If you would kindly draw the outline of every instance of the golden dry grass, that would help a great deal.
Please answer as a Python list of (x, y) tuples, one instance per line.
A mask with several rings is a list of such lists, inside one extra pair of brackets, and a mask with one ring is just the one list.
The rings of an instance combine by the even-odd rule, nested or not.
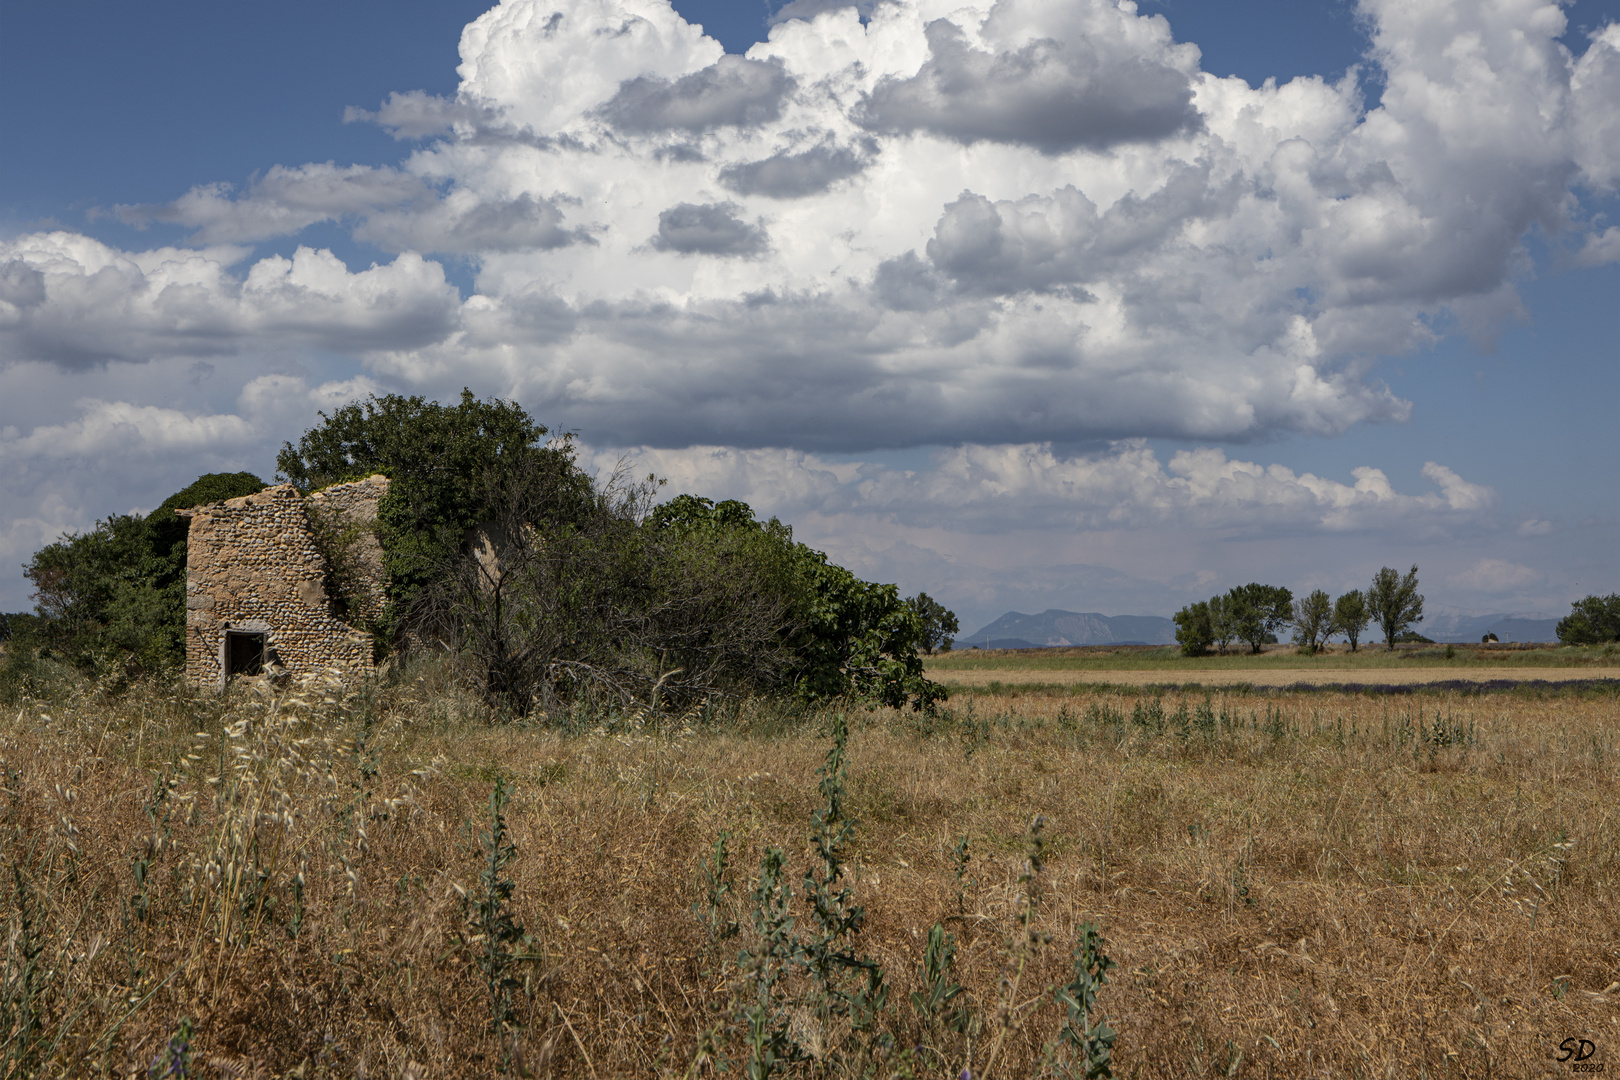
[[(795, 883), (806, 868), (826, 722), (752, 713), (678, 732), (626, 724), (577, 732), (492, 726), (430, 670), (421, 681), (359, 697), (184, 699), (151, 694), (30, 706), (0, 722), (9, 1008), (30, 940), (39, 948), (32, 992), (41, 1039), (29, 1071), (51, 1076), (142, 1075), (185, 1016), (194, 1021), (197, 1075), (444, 1077), (493, 1075), (503, 1062), (537, 1076), (688, 1076), (703, 1034), (724, 1021), (736, 977), (693, 913), (699, 863), (722, 829), (732, 832), (740, 897), (768, 844), (784, 848)], [(957, 698), (941, 718), (852, 712), (849, 788), (860, 826), (851, 878), (869, 918), (860, 942), (895, 985), (887, 1025), (903, 1048), (926, 1039), (908, 1004), (929, 925), (943, 920), (960, 941), (959, 974), (987, 1027), (977, 1047), (938, 1040), (940, 1051), (982, 1059), (1016, 923), (1025, 834), (1034, 815), (1046, 817), (1049, 859), (1039, 879), (1034, 925), (1053, 939), (1035, 958), (996, 1077), (1032, 1076), (1059, 1019), (1042, 987), (1065, 979), (1078, 924), (1099, 922), (1118, 967), (1099, 1004), (1117, 1030), (1116, 1076), (1561, 1076), (1553, 1055), (1565, 1037), (1585, 1038), (1620, 1059), (1620, 705), (1614, 695), (1214, 696), (1201, 729), (1198, 697), (1069, 693)], [(488, 799), (497, 776), (512, 784), (513, 909), (534, 939), (517, 971), (518, 1036), (503, 1047), (491, 1032), (488, 992), (471, 960), (461, 891), (477, 892)], [(966, 834), (973, 854), (960, 913), (950, 850)], [(929, 1050), (916, 1075), (955, 1075)], [(291, 935), (298, 869), (304, 874), (301, 926)], [(146, 864), (146, 917), (132, 867)], [(153, 800), (157, 775), (174, 779), (168, 799)], [(819, 1034), (803, 1016), (794, 1029), (812, 1046)]]

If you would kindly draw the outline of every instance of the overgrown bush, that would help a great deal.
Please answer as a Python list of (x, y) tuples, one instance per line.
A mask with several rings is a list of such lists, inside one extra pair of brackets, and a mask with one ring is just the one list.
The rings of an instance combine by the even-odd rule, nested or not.
[(390, 479), (389, 491), (379, 505), (377, 526), (388, 578), (389, 604), (378, 627), (388, 636), (403, 633), (419, 592), (433, 585), (447, 564), (466, 551), (471, 532), (491, 519), (491, 494), (499, 492), (545, 516), (530, 523), (549, 532), (589, 512), (593, 493), (590, 479), (578, 469), (568, 437), (548, 443), (550, 432), (514, 403), (495, 399), (481, 402), (465, 389), (454, 406), (393, 394), (370, 398), (320, 415), (321, 422), (304, 433), (296, 447), (285, 443), (276, 460), (278, 473), (305, 494), (336, 484), (381, 473)]
[(484, 499), (490, 515), (467, 552), (443, 559), (433, 584), (419, 593), (410, 619), (419, 636), (448, 645), (491, 704), (519, 715), (582, 700), (603, 708), (667, 702), (683, 708), (710, 697), (778, 696), (808, 702), (843, 697), (929, 708), (944, 692), (924, 677), (917, 649), (920, 624), (892, 586), (867, 583), (793, 539), (790, 528), (775, 520), (760, 523), (745, 504), (682, 496), (651, 509), (655, 482), (629, 483), (620, 472), (595, 488), (589, 503), (563, 522), (547, 503), (547, 486), (493, 477)]

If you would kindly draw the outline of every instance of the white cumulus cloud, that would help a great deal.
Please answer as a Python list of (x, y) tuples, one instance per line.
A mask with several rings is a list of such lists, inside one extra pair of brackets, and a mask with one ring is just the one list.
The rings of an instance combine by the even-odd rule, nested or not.
[(1466, 482), (1453, 471), (1430, 461), (1422, 472), (1439, 490), (1411, 494), (1396, 491), (1383, 471), (1368, 466), (1353, 470), (1354, 484), (1234, 458), (1215, 448), (1176, 452), (1166, 464), (1142, 441), (1125, 441), (1094, 455), (1064, 456), (1045, 444), (968, 445), (934, 452), (926, 469), (902, 469), (873, 462), (834, 462), (814, 453), (778, 448), (695, 447), (679, 450), (640, 449), (601, 451), (591, 459), (600, 471), (623, 457), (668, 480), (672, 489), (747, 500), (760, 513), (792, 520), (805, 515), (856, 515), (907, 526), (993, 534), (1011, 528), (1074, 531), (1154, 528), (1339, 533), (1375, 528), (1417, 531), (1475, 522), (1496, 500), (1491, 488)]
[(1483, 558), (1448, 578), (1448, 584), (1466, 590), (1496, 594), (1509, 593), (1540, 581), (1543, 576), (1540, 572), (1528, 566), (1497, 558)]
[(140, 361), (163, 355), (229, 353), (268, 342), (349, 352), (418, 346), (446, 337), (459, 319), (460, 297), (437, 264), (409, 251), (388, 264), (353, 273), (328, 250), (299, 247), (291, 258), (271, 255), (235, 272), (247, 251), (229, 246), (202, 249), (164, 248), (140, 252), (119, 251), (83, 235), (57, 231), (0, 242), (0, 337), (8, 361), (45, 360), (74, 368), (115, 359)]
[[(1581, 192), (1610, 190), (1620, 177), (1615, 132), (1620, 30), (1598, 30), (1577, 56), (1558, 42), (1567, 22), (1556, 2), (1363, 0), (1380, 96), (1365, 106), (1360, 75), (1251, 85), (1210, 75), (1165, 19), (1105, 0), (895, 0), (869, 8), (799, 5), (745, 56), (730, 55), (662, 0), (507, 0), (465, 28), (457, 95), (394, 94), (374, 113), (351, 111), (421, 143), (399, 166), (275, 165), (240, 190), (204, 184), (163, 207), (122, 207), (126, 219), (187, 226), (193, 245), (252, 242), (330, 221), (399, 256), (387, 265), (352, 271), (313, 249), (240, 267), (205, 248), (120, 252), (63, 233), (19, 239), (0, 252), (0, 343), (12, 357), (76, 364), (177, 352), (230, 352), (241, 337), (344, 352), (428, 393), (454, 392), (464, 382), (550, 404), (558, 418), (604, 441), (845, 449), (965, 442), (1013, 444), (1160, 435), (1218, 441), (1292, 432), (1329, 434), (1410, 414), (1373, 373), (1374, 357), (1426, 346), (1452, 324), (1483, 337), (1522, 312), (1513, 284), (1529, 263), (1523, 239), (1533, 227), (1566, 235), (1579, 264), (1608, 261), (1612, 240), (1583, 217)], [(463, 304), (432, 261), (439, 254), (471, 259), (474, 292)]]

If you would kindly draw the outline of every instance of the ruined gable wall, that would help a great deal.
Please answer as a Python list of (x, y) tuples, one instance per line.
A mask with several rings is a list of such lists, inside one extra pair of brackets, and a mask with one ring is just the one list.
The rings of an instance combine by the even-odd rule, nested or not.
[[(226, 631), (233, 628), (268, 632), (269, 658), (294, 675), (310, 675), (337, 668), (351, 676), (361, 676), (372, 668), (372, 638), (332, 617), (323, 582), (325, 567), (313, 537), (303, 497), (290, 485), (277, 485), (253, 495), (192, 509), (187, 552), (187, 676), (199, 686), (220, 686), (223, 681), (221, 654)], [(357, 504), (370, 494), (356, 493)]]

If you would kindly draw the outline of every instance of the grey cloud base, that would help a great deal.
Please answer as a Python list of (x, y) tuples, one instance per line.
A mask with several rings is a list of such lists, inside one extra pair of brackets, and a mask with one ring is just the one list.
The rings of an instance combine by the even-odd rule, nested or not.
[(858, 174), (877, 151), (876, 143), (869, 141), (859, 150), (825, 143), (797, 153), (782, 152), (761, 160), (725, 166), (717, 177), (723, 186), (741, 195), (761, 195), (778, 199), (800, 198), (824, 192), (839, 181)]
[(763, 63), (728, 54), (705, 69), (672, 81), (640, 77), (627, 81), (601, 111), (610, 124), (623, 131), (642, 133), (675, 130), (698, 132), (724, 126), (757, 126), (780, 118), (783, 101), (795, 83), (779, 64)]
[(734, 203), (702, 204), (682, 203), (659, 213), (658, 233), (651, 243), (656, 250), (681, 254), (699, 254), (723, 256), (750, 256), (762, 253), (769, 245), (764, 228), (744, 221), (737, 215), (741, 208)]
[(927, 25), (929, 58), (915, 76), (880, 80), (865, 103), (860, 122), (874, 131), (902, 133), (921, 130), (966, 143), (985, 141), (1033, 146), (1046, 153), (1061, 153), (1079, 148), (1102, 149), (1122, 143), (1158, 140), (1199, 124), (1189, 79), (1184, 72), (1140, 56), (1111, 56), (1093, 49), (1085, 39), (1069, 41), (1039, 40), (1012, 51), (997, 53), (971, 47), (957, 24), (941, 19)]

